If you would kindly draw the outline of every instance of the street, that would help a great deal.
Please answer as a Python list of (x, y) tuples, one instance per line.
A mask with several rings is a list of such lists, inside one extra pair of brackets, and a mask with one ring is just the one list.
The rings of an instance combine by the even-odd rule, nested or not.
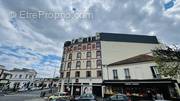
[(4, 96), (0, 96), (0, 101), (45, 101), (45, 99), (40, 97), (40, 95), (41, 91), (45, 91), (47, 90), (37, 90), (35, 91), (21, 92), (19, 92), (15, 94), (9, 94)]

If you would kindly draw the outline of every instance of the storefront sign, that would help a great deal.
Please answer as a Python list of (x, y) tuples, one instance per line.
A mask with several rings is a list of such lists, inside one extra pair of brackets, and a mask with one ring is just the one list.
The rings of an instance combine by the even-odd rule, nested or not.
[(92, 86), (84, 86), (83, 89), (83, 94), (92, 93)]
[(79, 92), (81, 90), (79, 88), (75, 88), (77, 89), (75, 90)]

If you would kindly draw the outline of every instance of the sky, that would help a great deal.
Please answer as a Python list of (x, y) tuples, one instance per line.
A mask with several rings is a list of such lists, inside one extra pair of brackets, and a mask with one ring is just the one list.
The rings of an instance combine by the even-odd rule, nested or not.
[(75, 38), (91, 36), (95, 35), (96, 32), (106, 32), (117, 33), (132, 34), (149, 35), (153, 35), (157, 36), (158, 40), (163, 43), (169, 45), (180, 45), (180, 0), (172, 1), (174, 2), (174, 6), (168, 9), (164, 9), (164, 4), (172, 0), (33, 0), (0, 0), (0, 64), (6, 66), (6, 69), (21, 68), (26, 68), (35, 69), (38, 73), (37, 77), (48, 77), (59, 76), (59, 68), (62, 55), (63, 45), (64, 41), (69, 40)]

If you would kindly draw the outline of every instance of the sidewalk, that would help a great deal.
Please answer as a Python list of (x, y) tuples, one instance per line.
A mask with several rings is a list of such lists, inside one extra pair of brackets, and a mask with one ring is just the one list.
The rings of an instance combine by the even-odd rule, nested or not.
[(45, 99), (41, 98), (34, 98), (36, 99), (24, 100), (25, 101), (47, 101)]

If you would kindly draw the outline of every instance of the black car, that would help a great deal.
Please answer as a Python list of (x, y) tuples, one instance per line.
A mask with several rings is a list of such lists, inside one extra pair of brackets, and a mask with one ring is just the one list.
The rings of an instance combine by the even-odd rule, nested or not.
[(123, 94), (115, 94), (115, 95), (108, 97), (110, 98), (105, 99), (105, 101), (131, 101), (131, 99), (127, 96)]
[(5, 95), (1, 90), (0, 92), (0, 96), (4, 96)]

